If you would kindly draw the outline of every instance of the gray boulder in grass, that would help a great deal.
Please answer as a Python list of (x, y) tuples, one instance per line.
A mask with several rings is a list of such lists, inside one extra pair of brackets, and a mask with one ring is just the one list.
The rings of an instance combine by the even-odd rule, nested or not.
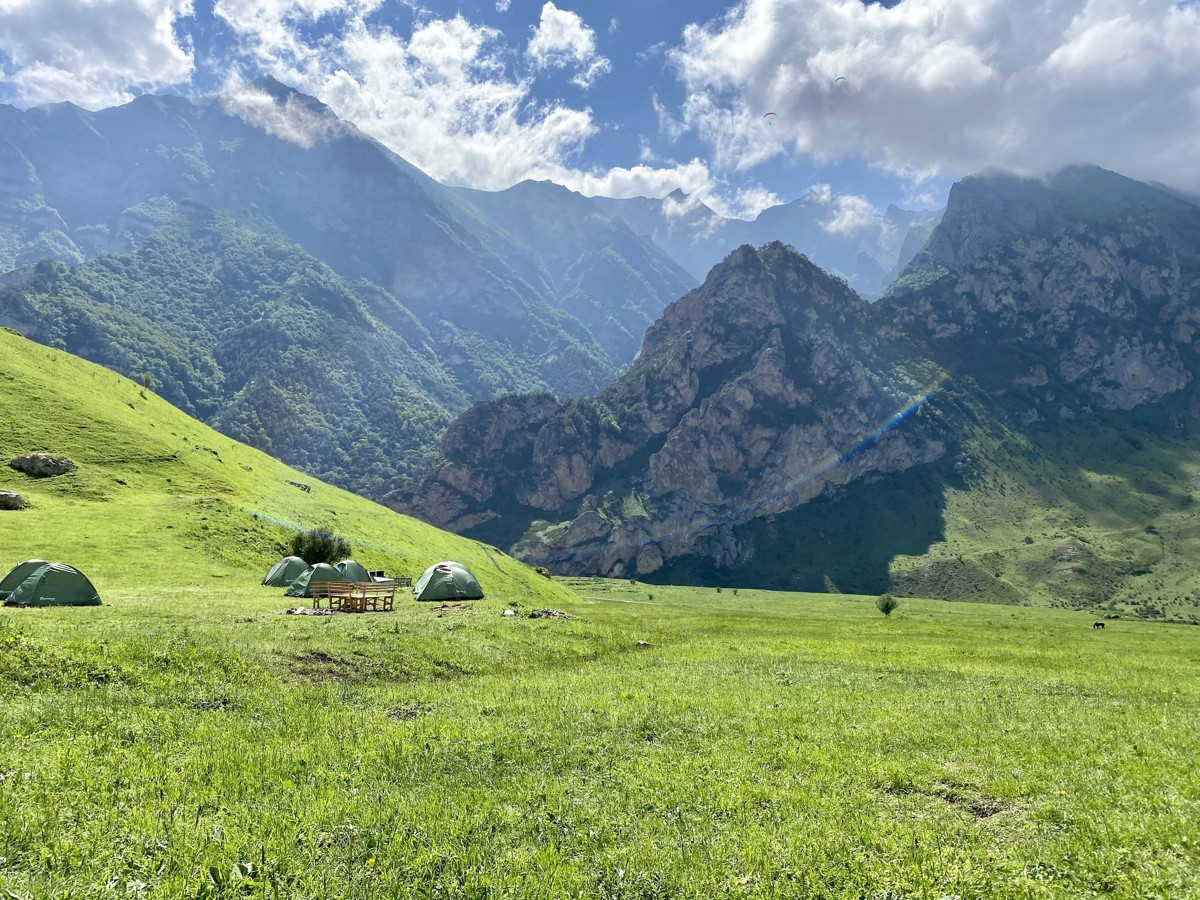
[(8, 464), (11, 468), (37, 478), (57, 476), (75, 470), (77, 465), (65, 456), (43, 453), (31, 453), (10, 460)]

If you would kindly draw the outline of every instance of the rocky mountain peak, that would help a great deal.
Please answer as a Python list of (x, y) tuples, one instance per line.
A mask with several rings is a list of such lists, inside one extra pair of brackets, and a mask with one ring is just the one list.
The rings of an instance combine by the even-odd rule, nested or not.
[(918, 256), (882, 302), (896, 326), (911, 334), (943, 363), (969, 373), (1001, 397), (1019, 388), (1028, 403), (1029, 387), (1037, 384), (1035, 408), (1021, 411), (1022, 416), (1069, 415), (1090, 404), (1126, 410), (1164, 398), (1186, 386), (1192, 377), (1181, 353), (1190, 350), (1200, 326), (1200, 206), (1156, 188), (1095, 167), (1073, 167), (1041, 180), (994, 174), (967, 179), (953, 188), (944, 218)]
[[(703, 285), (672, 304), (648, 332), (640, 355), (628, 372), (598, 395), (552, 408), (536, 400), (520, 411), (483, 403), (472, 412), (482, 428), (447, 434), (441, 458), (421, 486), (399, 498), (399, 509), (416, 512), (438, 525), (522, 548), (523, 555), (560, 571), (600, 571), (610, 575), (649, 574), (674, 557), (698, 552), (726, 565), (750, 552), (731, 536), (734, 525), (808, 502), (835, 486), (870, 473), (899, 471), (942, 455), (946, 446), (933, 434), (914, 428), (879, 431), (894, 416), (896, 399), (920, 394), (922, 376), (907, 357), (879, 339), (869, 304), (790, 247), (777, 243), (758, 248), (740, 246), (712, 271)], [(532, 527), (537, 519), (557, 522), (550, 531)], [(500, 440), (486, 422), (506, 422)]]
[(1025, 177), (1005, 172), (995, 172), (966, 177), (951, 188), (945, 212), (915, 266), (926, 268), (941, 266), (951, 269), (969, 267), (999, 249), (1023, 239), (1041, 237), (1071, 228), (1109, 227), (1120, 217), (1155, 217), (1191, 214), (1196, 205), (1163, 189), (1137, 181), (1096, 166), (1076, 164), (1041, 178)]

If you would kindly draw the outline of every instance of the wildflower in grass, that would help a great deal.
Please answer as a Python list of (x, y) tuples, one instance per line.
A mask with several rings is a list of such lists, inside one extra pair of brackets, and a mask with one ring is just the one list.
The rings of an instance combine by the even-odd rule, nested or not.
[(366, 865), (369, 868), (374, 867), (376, 861), (375, 857), (372, 857), (367, 860)]

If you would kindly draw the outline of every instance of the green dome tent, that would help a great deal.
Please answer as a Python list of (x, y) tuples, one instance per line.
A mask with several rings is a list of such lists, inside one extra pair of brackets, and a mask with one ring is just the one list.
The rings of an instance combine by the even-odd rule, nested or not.
[(319, 563), (314, 566), (310, 566), (293, 581), (286, 591), (284, 596), (297, 597), (312, 597), (311, 585), (331, 582), (340, 583), (347, 581), (335, 567), (325, 563)]
[(0, 582), (0, 600), (6, 600), (29, 575), (42, 566), (48, 565), (47, 561), (39, 559), (32, 559), (21, 562), (10, 571)]
[(308, 564), (300, 558), (295, 556), (286, 556), (273, 565), (262, 580), (263, 585), (276, 587), (289, 585), (308, 568)]
[(101, 599), (89, 579), (73, 567), (62, 563), (53, 563), (40, 566), (25, 578), (7, 599), (6, 605), (12, 606), (101, 605)]
[(359, 563), (351, 559), (341, 561), (336, 565), (336, 569), (342, 573), (342, 578), (347, 581), (355, 583), (360, 583), (372, 584), (373, 580), (368, 571)]
[(445, 561), (428, 567), (413, 587), (414, 598), (419, 601), (453, 599), (481, 599), (484, 595), (481, 586), (473, 574), (461, 564), (453, 561)]

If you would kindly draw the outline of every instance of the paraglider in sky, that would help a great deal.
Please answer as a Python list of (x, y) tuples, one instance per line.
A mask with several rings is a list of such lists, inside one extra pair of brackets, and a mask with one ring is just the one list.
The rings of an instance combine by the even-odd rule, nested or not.
[(769, 124), (773, 124), (773, 119), (770, 117), (777, 117), (777, 114), (774, 112), (768, 112), (764, 114), (763, 119), (765, 121)]

